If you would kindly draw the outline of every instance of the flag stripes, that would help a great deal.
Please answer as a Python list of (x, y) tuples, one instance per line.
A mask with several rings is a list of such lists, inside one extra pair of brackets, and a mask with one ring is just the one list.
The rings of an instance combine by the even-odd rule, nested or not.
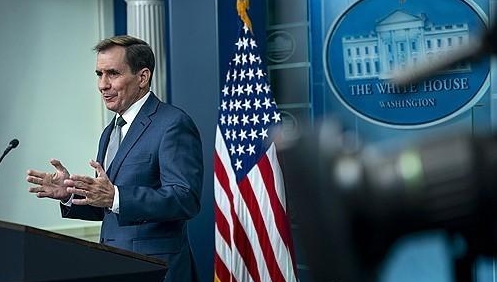
[[(254, 169), (254, 173), (250, 172), (248, 177), (243, 179), (239, 184), (230, 189), (230, 183), (236, 182), (233, 176), (229, 177), (222, 160), (218, 153), (214, 153), (216, 197), (215, 211), (216, 229), (216, 257), (215, 262), (218, 281), (253, 281), (257, 282), (272, 281), (296, 281), (296, 277), (292, 275), (285, 277), (281, 270), (287, 268), (285, 272), (294, 273), (295, 267), (294, 261), (289, 265), (279, 265), (289, 260), (287, 257), (293, 247), (288, 226), (285, 222), (277, 222), (271, 212), (265, 212), (259, 206), (259, 202), (270, 202), (270, 209), (277, 215), (285, 215), (284, 201), (282, 202), (276, 190), (276, 181), (274, 180), (273, 165), (268, 155), (263, 155), (258, 165)], [(225, 257), (233, 258), (232, 250), (230, 244), (232, 240), (236, 246), (239, 260), (243, 261), (243, 267), (237, 271), (226, 266), (226, 262), (222, 261), (217, 254), (223, 252)], [(261, 189), (256, 193), (263, 194), (257, 197), (254, 192), (249, 177), (257, 184), (259, 177), (268, 189)], [(259, 241), (254, 243), (249, 239), (245, 230), (247, 225), (251, 226), (252, 236)], [(232, 191), (238, 193), (242, 197), (238, 201), (244, 201), (235, 205), (230, 204), (235, 202)], [(248, 220), (243, 224), (239, 219), (240, 214), (243, 218), (257, 219), (255, 223)], [(260, 271), (270, 273), (266, 280), (261, 279)], [(258, 256), (252, 251), (258, 245), (262, 246)], [(228, 279), (230, 270), (237, 273), (234, 277)], [(276, 154), (273, 146), (271, 146), (267, 153)], [(269, 233), (275, 233), (277, 238), (270, 239)], [(230, 208), (223, 211), (218, 203), (225, 203), (221, 206)], [(234, 230), (233, 238), (231, 238), (230, 224)], [(280, 249), (274, 251), (273, 246), (279, 245)], [(270, 217), (269, 222), (262, 217), (264, 213), (266, 217)], [(223, 244), (219, 244), (220, 240), (217, 236), (222, 237)], [(271, 224), (276, 224), (276, 228), (271, 228)], [(256, 265), (261, 261), (264, 265)], [(226, 152), (225, 146), (223, 150), (216, 150)], [(278, 244), (279, 239), (284, 243)], [(275, 166), (279, 168), (277, 161)], [(278, 258), (276, 254), (283, 256)], [(234, 265), (241, 263), (237, 261)], [(254, 185), (261, 187), (262, 185)]]

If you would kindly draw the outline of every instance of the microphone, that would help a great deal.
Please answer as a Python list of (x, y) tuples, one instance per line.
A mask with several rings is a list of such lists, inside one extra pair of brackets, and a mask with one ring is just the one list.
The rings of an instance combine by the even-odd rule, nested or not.
[(9, 144), (5, 150), (0, 158), (0, 163), (3, 159), (10, 151), (11, 150), (15, 148), (19, 145), (19, 140), (17, 139), (12, 139)]
[(426, 62), (414, 67), (409, 68), (403, 71), (398, 71), (390, 81), (396, 84), (403, 86), (420, 82), (429, 77), (436, 75), (438, 72), (446, 70), (458, 63), (466, 61), (470, 62), (479, 60), (488, 55), (496, 55), (497, 53), (497, 32), (497, 21), (492, 27), (485, 32), (477, 40), (468, 43), (447, 54), (435, 62), (431, 61)]

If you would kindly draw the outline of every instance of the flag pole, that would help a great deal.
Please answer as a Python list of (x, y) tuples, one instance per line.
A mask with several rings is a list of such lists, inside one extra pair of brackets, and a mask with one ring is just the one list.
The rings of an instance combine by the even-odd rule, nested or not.
[(239, 16), (243, 22), (248, 28), (253, 35), (252, 25), (251, 21), (248, 15), (247, 11), (249, 8), (249, 4), (250, 6), (249, 0), (237, 0), (236, 6), (237, 10)]

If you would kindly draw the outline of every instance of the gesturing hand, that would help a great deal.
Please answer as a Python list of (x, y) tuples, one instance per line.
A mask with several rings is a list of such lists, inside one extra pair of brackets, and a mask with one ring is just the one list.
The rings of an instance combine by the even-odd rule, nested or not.
[(60, 161), (56, 159), (51, 159), (50, 162), (55, 168), (55, 172), (51, 173), (34, 170), (28, 170), (26, 179), (29, 183), (37, 185), (29, 188), (28, 191), (32, 193), (36, 193), (36, 196), (40, 198), (45, 198), (46, 197), (66, 201), (70, 198), (71, 194), (67, 190), (64, 180), (69, 178), (70, 175), (66, 168), (62, 165)]
[(81, 199), (74, 198), (71, 203), (78, 205), (89, 205), (99, 207), (112, 207), (115, 190), (114, 186), (109, 179), (101, 165), (92, 159), (89, 164), (95, 169), (97, 176), (96, 178), (80, 175), (73, 175), (63, 183), (68, 187), (66, 191), (84, 197)]

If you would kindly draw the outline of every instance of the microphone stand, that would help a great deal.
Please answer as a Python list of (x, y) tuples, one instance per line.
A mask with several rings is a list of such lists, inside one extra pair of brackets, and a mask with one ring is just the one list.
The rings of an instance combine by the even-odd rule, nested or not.
[(0, 158), (0, 164), (4, 158), (10, 150), (11, 149), (6, 149), (3, 153)]

